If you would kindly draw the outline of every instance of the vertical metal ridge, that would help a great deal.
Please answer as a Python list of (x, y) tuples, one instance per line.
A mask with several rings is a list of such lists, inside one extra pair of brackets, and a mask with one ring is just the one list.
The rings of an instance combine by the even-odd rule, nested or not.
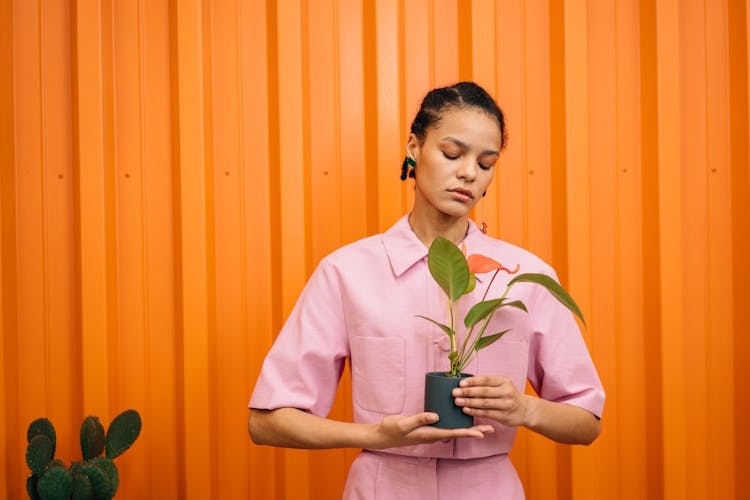
[(102, 194), (103, 202), (104, 256), (105, 260), (104, 283), (107, 301), (107, 320), (106, 325), (107, 347), (107, 366), (109, 387), (107, 401), (110, 417), (119, 413), (120, 391), (119, 369), (120, 363), (118, 352), (120, 334), (119, 321), (118, 257), (120, 232), (117, 205), (117, 192), (116, 185), (118, 164), (116, 155), (117, 135), (115, 91), (116, 91), (114, 34), (115, 26), (113, 0), (99, 0), (100, 46), (99, 54), (101, 81), (101, 103), (102, 109), (101, 120), (103, 160), (102, 166), (103, 176)]
[(205, 260), (206, 292), (205, 296), (207, 320), (205, 333), (208, 350), (206, 354), (208, 382), (207, 387), (207, 398), (208, 418), (207, 427), (209, 454), (208, 464), (209, 468), (209, 489), (212, 498), (218, 498), (218, 451), (217, 437), (219, 424), (217, 414), (219, 402), (217, 398), (217, 331), (216, 290), (217, 286), (216, 263), (216, 186), (214, 102), (215, 77), (213, 45), (213, 9), (210, 0), (201, 0), (199, 48), (202, 52), (201, 78), (203, 79), (201, 110), (203, 115), (202, 134), (204, 149), (204, 158), (202, 168), (205, 223), (205, 241), (206, 247)]
[(313, 255), (313, 240), (312, 235), (313, 231), (312, 210), (312, 163), (311, 140), (311, 107), (310, 62), (309, 47), (310, 43), (309, 12), (310, 6), (308, 0), (300, 0), (301, 50), (301, 89), (302, 119), (302, 148), (303, 170), (304, 216), (304, 226), (305, 278), (311, 274), (314, 268)]
[[(76, 100), (77, 152), (78, 159), (76, 173), (78, 204), (81, 295), (79, 310), (81, 316), (83, 413), (97, 412), (104, 420), (109, 420), (110, 379), (107, 361), (110, 353), (108, 334), (110, 322), (107, 274), (106, 199), (105, 195), (106, 175), (103, 171), (107, 164), (105, 147), (102, 59), (102, 42), (101, 9), (79, 1), (75, 5)], [(85, 377), (86, 373), (99, 373), (98, 377)]]
[(526, 18), (526, 3), (521, 1), (520, 12), (520, 22), (522, 27), (520, 31), (521, 59), (521, 98), (522, 100), (521, 107), (524, 118), (522, 135), (521, 154), (522, 163), (521, 167), (522, 175), (521, 179), (522, 201), (523, 212), (521, 215), (523, 221), (522, 228), (523, 226), (522, 246), (528, 248), (529, 244), (529, 173), (530, 171), (528, 153), (529, 144), (528, 115), (527, 67)]
[(9, 498), (22, 495), (21, 485), (15, 480), (23, 473), (18, 458), (21, 449), (17, 438), (22, 432), (18, 416), (19, 392), (16, 382), (18, 377), (17, 288), (17, 273), (16, 184), (15, 105), (14, 101), (15, 63), (15, 15), (13, 2), (0, 2), (0, 66), (9, 69), (0, 73), (0, 338), (0, 408), (0, 496), (4, 494)]
[(570, 273), (570, 264), (568, 249), (567, 208), (568, 210), (567, 193), (565, 186), (567, 174), (567, 148), (566, 119), (565, 41), (564, 7), (562, 0), (552, 0), (549, 4), (548, 18), (550, 25), (549, 47), (550, 53), (550, 142), (552, 214), (552, 263), (557, 272), (561, 283), (567, 285)]
[[(44, 366), (50, 366), (50, 337), (49, 324), (50, 320), (49, 303), (49, 250), (47, 210), (47, 199), (48, 195), (47, 174), (48, 165), (47, 152), (47, 119), (46, 112), (47, 104), (45, 88), (46, 80), (44, 23), (45, 17), (42, 1), (38, 0), (37, 6), (39, 15), (38, 24), (38, 42), (39, 46), (38, 61), (40, 79), (39, 84), (39, 91), (40, 113), (39, 119), (40, 129), (40, 155), (41, 163), (39, 167), (41, 172), (40, 203), (42, 227), (41, 231), (42, 261), (41, 266), (43, 289), (41, 294), (43, 314), (44, 360)], [(47, 369), (45, 375), (44, 399), (46, 412), (51, 412), (51, 393), (52, 377), (51, 370)]]
[[(148, 200), (149, 186), (146, 171), (146, 138), (148, 134), (146, 99), (147, 86), (146, 81), (145, 44), (146, 46), (145, 13), (144, 0), (138, 0), (137, 8), (138, 30), (138, 71), (139, 93), (139, 174), (141, 205), (140, 221), (143, 234), (141, 250), (143, 267), (142, 272), (142, 302), (143, 306), (142, 321), (144, 326), (142, 347), (143, 351), (143, 366), (144, 394), (142, 418), (144, 426), (150, 426), (155, 421), (152, 417), (152, 381), (151, 364), (149, 360), (152, 346), (151, 305), (150, 278), (151, 270), (149, 238), (150, 228), (149, 220), (147, 216), (149, 204)], [(153, 487), (153, 461), (152, 457), (154, 450), (152, 433), (143, 433), (142, 438), (146, 449), (145, 454), (145, 463), (142, 468), (145, 475), (145, 483), (150, 491)]]
[[(620, 89), (619, 80), (618, 37), (617, 0), (613, 0), (612, 13), (613, 39), (613, 60), (614, 120), (613, 162), (612, 167), (613, 185), (613, 220), (616, 224), (613, 231), (614, 253), (614, 263), (615, 267), (613, 271), (614, 301), (613, 307), (614, 311), (613, 331), (614, 337), (614, 368), (615, 392), (617, 399), (614, 403), (618, 428), (622, 425), (624, 410), (622, 402), (623, 385), (621, 377), (623, 373), (622, 364), (623, 349), (622, 334), (622, 270), (620, 266), (622, 254), (620, 192), (621, 183), (619, 173), (620, 159), (620, 135), (619, 131), (620, 115), (619, 103)], [(614, 443), (614, 448), (617, 452), (618, 465), (622, 463), (622, 432), (615, 432)], [(619, 493), (622, 492), (619, 474), (614, 473), (617, 488), (611, 488)]]
[[(344, 188), (342, 170), (344, 168), (341, 149), (342, 139), (341, 111), (342, 107), (341, 101), (342, 97), (341, 88), (341, 63), (340, 50), (341, 50), (339, 25), (340, 17), (339, 2), (342, 0), (333, 0), (333, 5), (332, 14), (333, 18), (332, 25), (334, 26), (333, 35), (333, 66), (335, 74), (333, 78), (334, 86), (333, 94), (334, 110), (334, 134), (336, 146), (333, 149), (336, 168), (335, 174), (337, 179), (337, 189), (340, 194)], [(344, 226), (344, 217), (339, 219), (339, 234), (343, 240), (345, 233)], [(345, 208), (340, 197), (341, 211), (343, 212)], [(339, 245), (343, 242), (339, 241)]]
[(367, 234), (374, 234), (378, 232), (379, 221), (378, 176), (377, 172), (379, 160), (378, 135), (378, 78), (377, 65), (378, 57), (377, 46), (378, 40), (377, 7), (375, 2), (364, 1), (362, 10), (363, 24), (363, 55), (364, 67), (363, 71), (364, 83), (365, 178), (367, 215)]
[[(278, 164), (280, 153), (280, 120), (278, 115), (280, 102), (279, 93), (279, 55), (277, 27), (278, 23), (278, 8), (276, 0), (266, 0), (266, 37), (267, 43), (266, 47), (268, 64), (268, 116), (267, 114), (269, 161), (269, 187), (270, 195), (269, 214), (271, 219), (269, 245), (271, 249), (271, 275), (278, 277), (282, 275), (281, 248), (282, 243), (281, 230), (281, 175), (278, 168), (273, 168), (273, 164)], [(280, 330), (283, 322), (282, 308), (283, 296), (280, 280), (276, 279), (271, 281), (271, 324), (275, 337)], [(274, 482), (276, 486), (275, 493), (280, 497), (284, 497), (286, 493), (284, 477), (285, 473), (284, 450), (274, 449)]]
[[(641, 222), (643, 263), (642, 277), (644, 304), (644, 340), (661, 337), (662, 290), (660, 261), (661, 247), (658, 222), (660, 218), (659, 203), (659, 177), (658, 173), (659, 157), (658, 98), (657, 24), (656, 3), (652, 0), (640, 0), (638, 10), (640, 31), (639, 42), (640, 91), (641, 137), (642, 150), (641, 155), (642, 175), (641, 181), (642, 203), (642, 218)], [(646, 456), (646, 473), (647, 493), (650, 498), (660, 498), (664, 492), (663, 476), (661, 472), (664, 466), (662, 396), (662, 361), (661, 342), (645, 342), (647, 347), (644, 353), (647, 380), (653, 381), (645, 388), (647, 418), (645, 424), (646, 441), (650, 443)]]
[(747, 258), (750, 253), (750, 177), (748, 170), (750, 163), (750, 133), (748, 123), (748, 26), (750, 14), (745, 0), (729, 0), (728, 13), (729, 87), (731, 214), (731, 243), (733, 276), (732, 287), (733, 311), (732, 318), (734, 327), (733, 338), (734, 419), (736, 423), (733, 436), (735, 456), (734, 471), (734, 492), (737, 497), (750, 490), (750, 448), (746, 445), (750, 440), (750, 428), (742, 424), (750, 410), (746, 388), (740, 381), (750, 378), (750, 342), (740, 326), (746, 322), (747, 312), (750, 308), (750, 294), (746, 285), (750, 280), (750, 265)]
[[(397, 9), (398, 13), (397, 27), (398, 35), (398, 71), (401, 76), (399, 79), (399, 107), (399, 128), (400, 146), (399, 151), (404, 152), (409, 132), (409, 119), (406, 104), (406, 75), (408, 70), (406, 50), (406, 38), (405, 33), (406, 29), (405, 8), (405, 4), (404, 0), (399, 0)], [(408, 211), (408, 197), (406, 189), (400, 189), (402, 211)], [(394, 164), (394, 175), (396, 171)]]
[(178, 167), (180, 200), (178, 208), (179, 220), (181, 301), (182, 327), (181, 373), (182, 377), (184, 425), (185, 467), (185, 492), (188, 498), (207, 498), (211, 496), (211, 446), (210, 423), (211, 419), (210, 400), (210, 342), (207, 337), (209, 329), (209, 278), (207, 271), (210, 240), (206, 209), (207, 200), (206, 173), (207, 157), (205, 103), (205, 46), (203, 2), (199, 0), (189, 0), (177, 4), (177, 70), (180, 162)]
[(180, 109), (180, 83), (179, 50), (180, 30), (178, 25), (177, 6), (178, 0), (168, 0), (169, 38), (169, 89), (170, 107), (171, 111), (170, 122), (171, 127), (170, 136), (172, 192), (174, 196), (172, 203), (173, 226), (171, 236), (174, 243), (172, 251), (174, 280), (174, 315), (175, 393), (174, 399), (176, 418), (175, 426), (177, 478), (177, 498), (187, 498), (187, 475), (185, 434), (186, 436), (184, 357), (184, 307), (182, 299), (182, 291), (185, 285), (182, 275), (183, 261), (182, 251), (183, 243), (180, 236), (183, 222), (181, 215), (182, 195), (181, 186)]
[[(680, 228), (681, 176), (678, 170), (681, 160), (679, 95), (680, 91), (679, 68), (679, 6), (676, 0), (660, 3), (656, 11), (657, 49), (657, 82), (659, 138), (659, 194), (660, 274), (662, 283), (680, 291), (683, 287), (681, 231), (676, 236), (672, 232)], [(679, 498), (687, 496), (686, 473), (686, 427), (684, 419), (686, 398), (685, 387), (683, 383), (685, 343), (681, 336), (683, 325), (683, 304), (681, 298), (670, 293), (668, 288), (662, 291), (661, 338), (663, 399), (662, 408), (664, 420), (670, 424), (664, 426), (664, 485), (666, 498)]]
[[(278, 21), (277, 6), (275, 0), (266, 0), (267, 12), (267, 54), (269, 70), (268, 87), (268, 106), (269, 156), (271, 167), (269, 171), (269, 178), (271, 197), (270, 215), (271, 219), (271, 233), (270, 238), (272, 275), (281, 277), (281, 181), (279, 169), (271, 166), (278, 163), (278, 159), (280, 155), (280, 126), (278, 112), (280, 103), (279, 92), (279, 65), (277, 25)], [(281, 284), (276, 280), (272, 280), (272, 322), (274, 331), (278, 333), (282, 324), (282, 295)]]
[(429, 87), (433, 89), (436, 85), (435, 78), (435, 56), (436, 58), (435, 49), (435, 11), (434, 0), (428, 0), (428, 8), (425, 14), (428, 21), (429, 45)]
[[(244, 112), (246, 103), (245, 99), (243, 81), (243, 62), (244, 58), (243, 43), (243, 13), (241, 0), (235, 0), (237, 37), (235, 41), (237, 48), (237, 81), (235, 82), (237, 89), (239, 109), (237, 134), (238, 138), (238, 174), (240, 195), (239, 200), (240, 211), (239, 216), (240, 225), (239, 229), (240, 239), (240, 289), (241, 297), (240, 304), (241, 352), (242, 366), (249, 366), (248, 349), (250, 332), (248, 325), (249, 312), (248, 307), (248, 272), (247, 253), (248, 247), (247, 236), (247, 204), (243, 195), (246, 184), (245, 146), (244, 142), (245, 134), (245, 119)], [(242, 463), (239, 468), (246, 471), (250, 467), (249, 452), (249, 442), (246, 437), (243, 446), (246, 451), (240, 455)], [(252, 493), (247, 475), (243, 475), (241, 481), (247, 498), (251, 497)]]

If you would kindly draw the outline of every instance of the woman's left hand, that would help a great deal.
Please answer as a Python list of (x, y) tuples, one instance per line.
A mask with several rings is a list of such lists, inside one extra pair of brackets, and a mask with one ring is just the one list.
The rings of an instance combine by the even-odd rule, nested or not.
[(493, 419), (507, 426), (515, 427), (526, 423), (527, 397), (517, 389), (511, 380), (505, 377), (497, 375), (495, 376), (479, 376), (467, 377), (460, 382), (460, 387), (453, 390), (452, 394), (455, 399), (455, 404), (464, 408), (464, 412), (473, 416)]

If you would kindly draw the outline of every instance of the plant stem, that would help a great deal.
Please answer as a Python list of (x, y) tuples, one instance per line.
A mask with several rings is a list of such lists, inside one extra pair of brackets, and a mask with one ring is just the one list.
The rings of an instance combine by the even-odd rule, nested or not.
[[(500, 269), (496, 269), (486, 289), (482, 298), (482, 302), (484, 302), (486, 298), (490, 288), (494, 280), (498, 273), (499, 273)], [(508, 290), (509, 289), (506, 289), (506, 295)]]
[[(470, 344), (471, 347), (467, 353), (466, 348), (467, 344), (475, 325), (470, 329), (462, 344), (461, 348), (456, 359), (459, 374), (463, 369), (474, 357), (472, 354), (476, 353), (476, 345), (482, 337), (495, 313), (502, 306), (498, 306), (484, 321), (482, 327), (474, 340)], [(483, 296), (482, 302), (484, 302), (490, 287), (499, 270), (496, 270)], [(505, 298), (506, 298), (511, 286), (507, 286), (503, 294), (500, 298), (500, 305)]]

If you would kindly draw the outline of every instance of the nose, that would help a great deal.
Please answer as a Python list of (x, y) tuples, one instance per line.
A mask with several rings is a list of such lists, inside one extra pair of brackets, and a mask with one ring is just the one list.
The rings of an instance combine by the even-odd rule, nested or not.
[(467, 157), (461, 159), (458, 165), (456, 174), (457, 178), (467, 181), (473, 181), (476, 176), (476, 170), (477, 166), (475, 161), (467, 156)]

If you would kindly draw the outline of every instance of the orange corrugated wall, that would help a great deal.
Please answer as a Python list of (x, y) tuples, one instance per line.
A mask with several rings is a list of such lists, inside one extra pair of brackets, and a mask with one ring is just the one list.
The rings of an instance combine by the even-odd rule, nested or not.
[[(119, 499), (338, 498), (354, 451), (291, 451), (252, 446), (246, 431), (246, 404), (265, 353), (318, 259), (341, 245), (388, 228), (409, 206), (413, 192), (397, 180), (410, 120), (427, 88), (473, 78), (495, 94), (507, 113), (511, 142), (484, 203), (491, 234), (527, 247), (552, 263), (583, 307), (589, 326), (584, 334), (608, 392), (603, 434), (592, 447), (568, 447), (522, 432), (512, 455), (531, 499), (737, 499), (750, 497), (749, 392), (750, 174), (748, 164), (748, 45), (750, 9), (744, 0), (376, 0), (225, 0), (113, 1), (0, 0), (0, 248), (1, 252), (0, 497), (24, 498), (26, 425), (37, 416), (50, 416), (59, 431), (58, 455), (68, 461), (78, 457), (78, 430), (83, 416), (94, 413), (107, 422), (124, 408), (137, 408), (145, 422), (140, 440), (118, 460), (122, 479)], [(349, 418), (349, 381), (345, 378), (332, 416)]]

